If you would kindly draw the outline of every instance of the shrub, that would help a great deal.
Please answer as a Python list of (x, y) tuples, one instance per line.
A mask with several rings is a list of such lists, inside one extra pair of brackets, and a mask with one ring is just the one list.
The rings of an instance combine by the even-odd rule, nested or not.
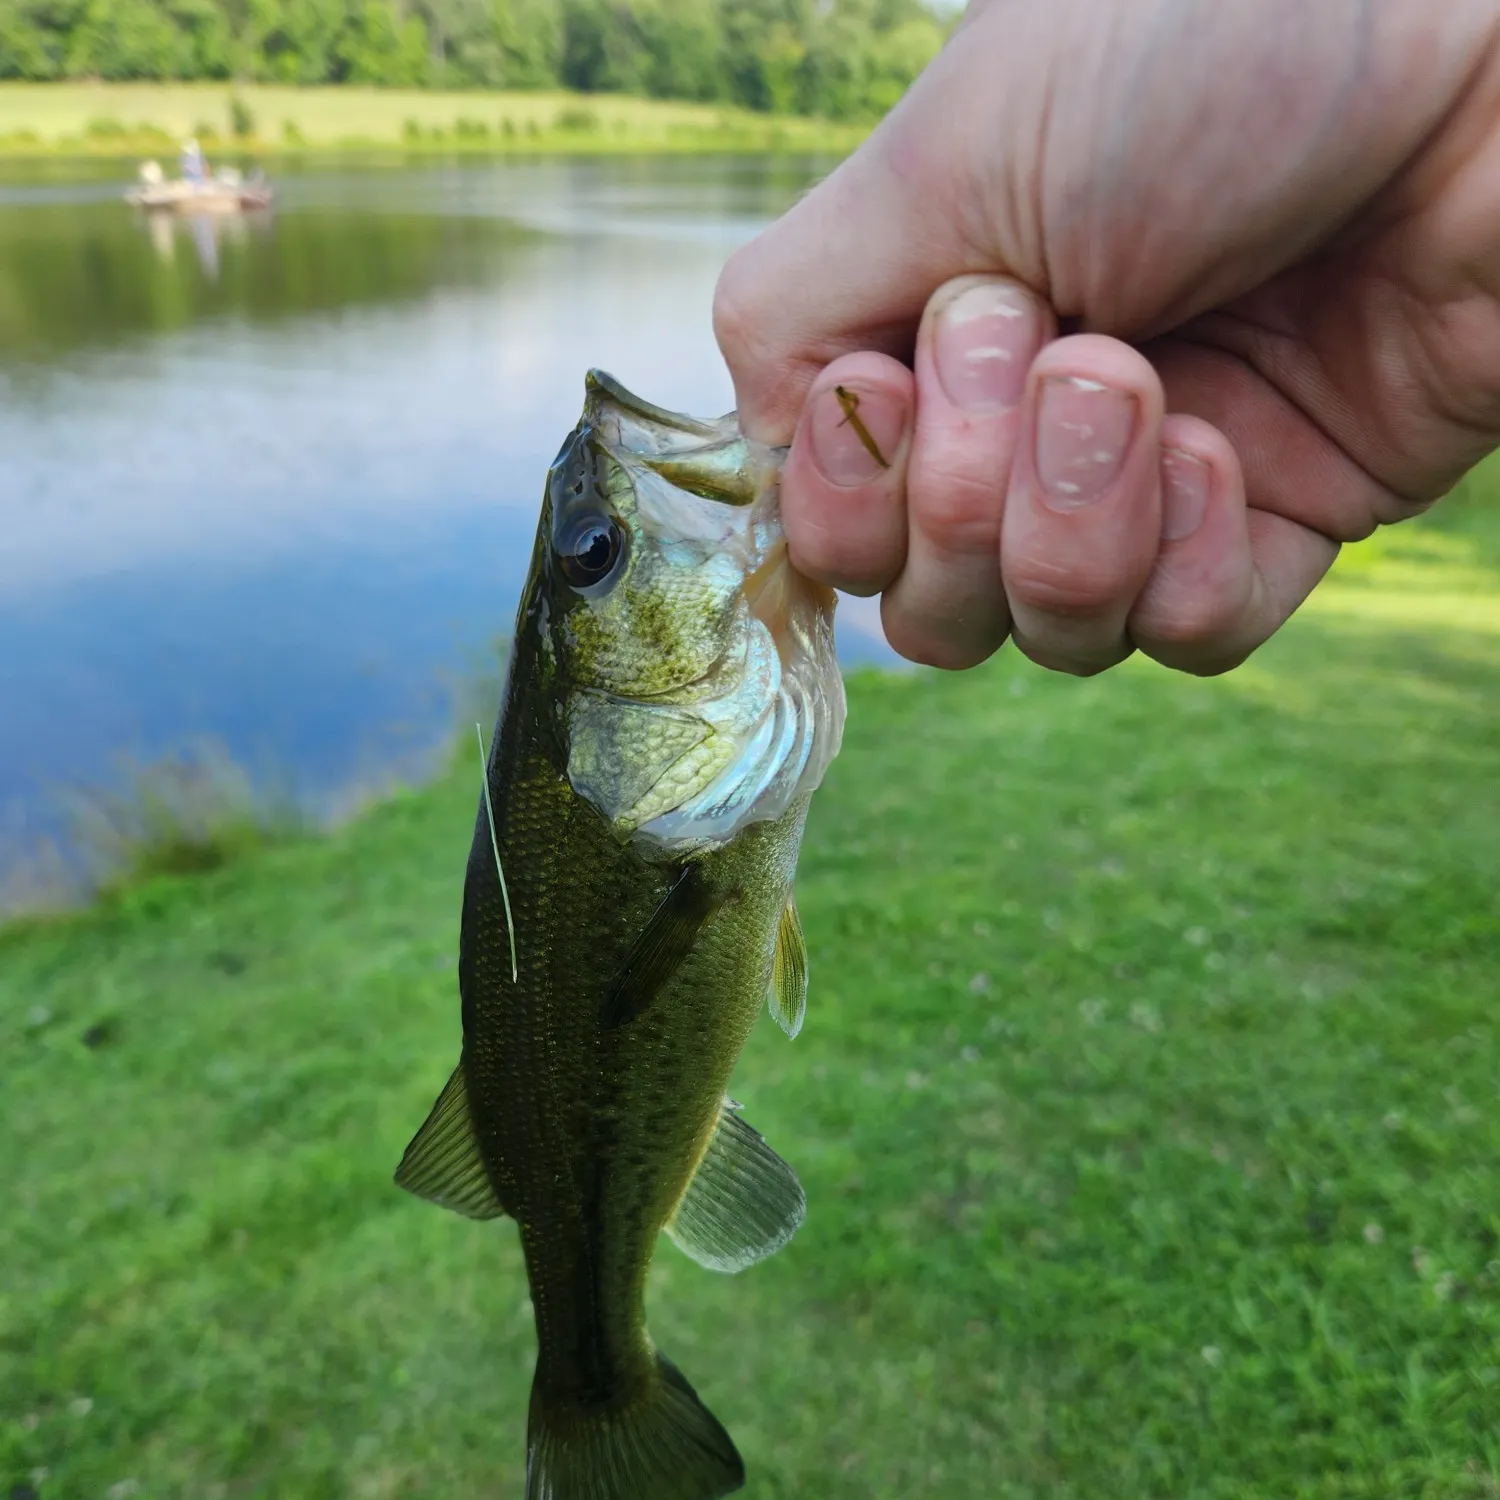
[(588, 132), (600, 129), (600, 118), (593, 109), (582, 106), (569, 106), (558, 113), (554, 121), (554, 129), (566, 132)]
[(97, 890), (112, 890), (155, 875), (205, 872), (222, 867), (246, 852), (303, 830), (305, 821), (288, 799), (268, 799), (256, 789), (248, 775), (220, 747), (206, 744), (144, 764), (122, 760), (119, 788), (75, 792), (68, 800), (68, 819), (74, 843), (81, 852)]
[(253, 111), (241, 96), (235, 94), (230, 97), (228, 105), (231, 131), (234, 137), (242, 139), (253, 136), (256, 130), (256, 121)]

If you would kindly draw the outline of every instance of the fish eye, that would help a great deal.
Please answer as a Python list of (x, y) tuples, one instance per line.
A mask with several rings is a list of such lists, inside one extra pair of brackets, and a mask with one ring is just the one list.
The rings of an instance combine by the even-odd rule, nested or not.
[(570, 527), (555, 549), (560, 569), (566, 581), (576, 589), (583, 589), (603, 582), (612, 574), (623, 552), (624, 536), (618, 522), (608, 517), (590, 516), (581, 518)]

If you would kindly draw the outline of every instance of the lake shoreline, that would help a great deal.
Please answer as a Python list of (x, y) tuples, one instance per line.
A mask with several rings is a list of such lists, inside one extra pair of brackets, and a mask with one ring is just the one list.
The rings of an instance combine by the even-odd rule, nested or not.
[(126, 161), (174, 155), (182, 139), (195, 135), (212, 156), (273, 161), (362, 159), (383, 162), (417, 159), (642, 154), (847, 154), (868, 134), (872, 124), (757, 113), (737, 107), (564, 91), (459, 91), (243, 85), (224, 83), (0, 83), (0, 162)]

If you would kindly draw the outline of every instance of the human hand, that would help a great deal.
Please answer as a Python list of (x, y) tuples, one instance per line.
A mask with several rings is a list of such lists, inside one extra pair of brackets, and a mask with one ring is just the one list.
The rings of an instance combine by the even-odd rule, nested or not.
[(907, 657), (950, 668), (976, 664), (1011, 636), (1033, 660), (1068, 672), (1097, 672), (1139, 648), (1167, 665), (1205, 674), (1233, 667), (1282, 625), (1348, 542), (1427, 506), (1500, 439), (1500, 0), (1324, 0), (1229, 0), (1193, 7), (1162, 0), (1052, 0), (1046, 7), (977, 0), (952, 41), (863, 147), (725, 267), (714, 319), (748, 433), (792, 447), (782, 475), (785, 523), (794, 561), (806, 572), (855, 593), (880, 593), (887, 637)]

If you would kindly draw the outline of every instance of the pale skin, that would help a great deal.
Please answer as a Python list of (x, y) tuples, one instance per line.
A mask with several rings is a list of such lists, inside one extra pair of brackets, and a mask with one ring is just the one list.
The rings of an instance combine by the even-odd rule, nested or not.
[(1140, 650), (1171, 667), (1207, 674), (1233, 667), (1284, 624), (1347, 543), (1425, 509), (1500, 441), (1500, 0), (974, 0), (957, 35), (867, 143), (724, 269), (714, 319), (748, 433), (791, 448), (782, 483), (792, 560), (813, 577), (860, 594), (880, 593), (887, 637), (908, 658), (948, 668), (975, 665), (1008, 639), (1041, 665), (1087, 675)]

